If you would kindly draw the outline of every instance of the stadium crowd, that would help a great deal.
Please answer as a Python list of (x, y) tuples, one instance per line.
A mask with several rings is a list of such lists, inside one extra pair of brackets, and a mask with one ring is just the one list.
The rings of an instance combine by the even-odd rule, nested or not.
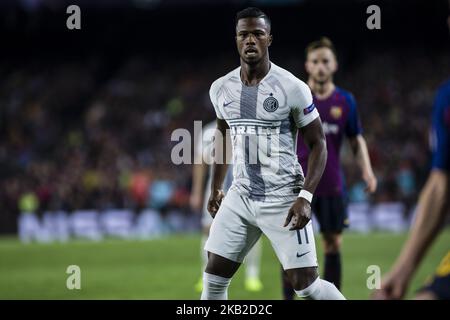
[[(171, 141), (171, 134), (175, 128), (184, 128), (193, 131), (193, 120), (211, 121), (214, 117), (208, 94), (210, 83), (220, 75), (234, 67), (238, 62), (225, 55), (214, 60), (180, 61), (169, 63), (162, 58), (157, 59), (135, 56), (119, 61), (106, 61), (94, 56), (85, 61), (57, 61), (39, 60), (12, 67), (3, 64), (0, 70), (0, 214), (16, 217), (22, 212), (35, 212), (39, 214), (48, 210), (64, 210), (68, 212), (79, 209), (131, 208), (137, 212), (144, 208), (153, 208), (163, 213), (172, 208), (190, 216), (189, 199), (192, 166), (188, 165), (174, 165), (171, 160), (171, 150), (176, 141)], [(344, 167), (349, 197), (351, 202), (378, 202), (401, 201), (411, 208), (428, 171), (429, 161), (428, 127), (430, 122), (429, 116), (436, 88), (448, 76), (449, 62), (444, 55), (410, 54), (405, 50), (389, 52), (366, 52), (355, 62), (343, 64), (336, 83), (355, 94), (374, 169), (379, 182), (379, 190), (370, 200), (366, 196), (348, 148), (344, 150)], [(274, 62), (305, 79), (301, 54), (278, 61), (274, 56)]]

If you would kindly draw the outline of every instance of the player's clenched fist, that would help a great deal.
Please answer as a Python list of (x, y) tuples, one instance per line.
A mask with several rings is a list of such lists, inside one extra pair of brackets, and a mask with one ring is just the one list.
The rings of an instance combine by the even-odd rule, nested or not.
[(208, 201), (208, 205), (207, 207), (208, 211), (211, 215), (214, 218), (216, 214), (225, 195), (223, 191), (224, 190), (216, 190), (213, 192), (211, 192), (211, 195)]
[(381, 282), (381, 289), (377, 290), (372, 294), (371, 299), (380, 300), (395, 300), (402, 299), (407, 291), (408, 285), (410, 278), (408, 275), (409, 273), (403, 270), (407, 269), (406, 267), (401, 269), (395, 270), (384, 276)]
[(304, 228), (311, 218), (311, 208), (310, 204), (305, 198), (299, 197), (289, 210), (287, 217), (285, 221), (284, 227), (288, 226), (291, 221), (291, 228), (288, 230), (295, 230)]

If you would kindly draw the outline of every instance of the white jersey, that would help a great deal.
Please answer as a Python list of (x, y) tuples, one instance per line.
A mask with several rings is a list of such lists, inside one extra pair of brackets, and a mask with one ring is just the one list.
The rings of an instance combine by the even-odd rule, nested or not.
[(307, 125), (320, 116), (314, 105), (311, 92), (308, 86), (289, 72), (271, 62), (271, 67), (267, 75), (255, 86), (247, 86), (242, 83), (240, 76), (240, 67), (215, 81), (212, 85), (210, 91), (210, 97), (218, 119), (225, 119), (230, 128), (233, 154), (233, 182), (230, 190), (237, 190), (240, 194), (248, 197), (253, 200), (270, 202), (292, 200), (296, 198), (304, 181), (303, 171), (297, 159), (296, 150), (297, 129)]

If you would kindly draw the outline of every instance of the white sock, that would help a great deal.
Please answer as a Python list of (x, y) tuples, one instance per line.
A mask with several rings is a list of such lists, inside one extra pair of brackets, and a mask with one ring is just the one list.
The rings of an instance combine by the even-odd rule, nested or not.
[(258, 240), (253, 247), (249, 252), (246, 257), (244, 262), (246, 269), (246, 278), (248, 279), (255, 278), (259, 278), (260, 271), (260, 267), (261, 253), (262, 249), (261, 240)]
[(323, 280), (318, 277), (311, 285), (306, 288), (302, 290), (295, 290), (296, 294), (300, 297), (305, 299), (314, 300), (346, 300), (339, 290), (331, 283), (327, 281)]
[(228, 300), (227, 290), (229, 285), (231, 281), (231, 278), (225, 278), (220, 276), (214, 275), (204, 272), (203, 275), (203, 290), (201, 296), (201, 300)]
[(208, 237), (207, 235), (203, 234), (202, 233), (201, 242), (200, 252), (201, 258), (201, 272), (203, 273), (206, 268), (206, 267), (208, 260), (208, 255), (206, 250), (204, 249), (206, 241), (207, 241)]

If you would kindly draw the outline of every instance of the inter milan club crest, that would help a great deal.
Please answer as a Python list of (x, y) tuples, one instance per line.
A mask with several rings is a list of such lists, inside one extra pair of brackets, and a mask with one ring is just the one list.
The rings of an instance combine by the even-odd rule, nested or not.
[(268, 112), (273, 112), (277, 110), (279, 106), (277, 99), (273, 97), (273, 95), (271, 92), (270, 97), (269, 97), (264, 100), (263, 105), (264, 109)]

